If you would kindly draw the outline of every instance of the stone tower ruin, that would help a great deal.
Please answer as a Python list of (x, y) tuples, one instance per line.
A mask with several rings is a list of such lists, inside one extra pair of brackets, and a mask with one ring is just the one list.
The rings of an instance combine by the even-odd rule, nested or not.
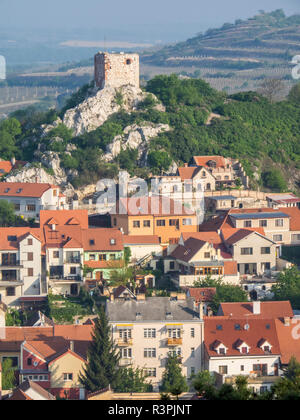
[(139, 88), (139, 54), (127, 54), (123, 53), (117, 54), (99, 52), (95, 56), (95, 83), (98, 88), (102, 89), (106, 86), (110, 86), (116, 88), (126, 85), (132, 85)]

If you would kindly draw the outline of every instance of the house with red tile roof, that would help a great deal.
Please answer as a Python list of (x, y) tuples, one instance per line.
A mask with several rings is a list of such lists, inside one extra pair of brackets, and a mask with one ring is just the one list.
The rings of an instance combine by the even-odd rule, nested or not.
[(190, 297), (194, 299), (195, 303), (195, 305), (199, 307), (200, 304), (204, 305), (203, 306), (203, 312), (206, 316), (210, 314), (210, 306), (213, 301), (213, 299), (216, 294), (216, 288), (214, 287), (191, 287), (186, 289), (186, 293), (187, 297)]
[(149, 255), (150, 258), (153, 255), (162, 255), (163, 248), (161, 244), (157, 235), (123, 235), (123, 240), (124, 248), (129, 248), (131, 252), (131, 262), (137, 262), (142, 259), (146, 259)]
[(211, 241), (207, 240), (202, 240), (192, 235), (184, 241), (181, 237), (180, 243), (175, 248), (164, 260), (164, 269), (166, 273), (177, 273), (178, 281), (180, 287), (186, 287), (193, 286), (195, 282), (203, 280), (208, 276), (216, 280), (223, 279), (226, 283), (239, 284), (239, 276), (237, 264), (229, 254), (229, 259), (225, 259), (219, 244), (215, 244)]
[(245, 319), (251, 318), (271, 318), (278, 319), (291, 318), (294, 316), (290, 301), (270, 301), (262, 302), (256, 301), (258, 302), (247, 302), (221, 303), (218, 312), (218, 316), (239, 317), (245, 317)]
[(40, 210), (47, 209), (59, 210), (60, 209), (67, 209), (66, 198), (60, 191), (60, 188), (51, 184), (41, 183), (24, 183), (4, 182), (0, 182), (0, 200), (6, 200), (13, 203), (16, 214), (27, 219), (31, 218), (38, 219), (39, 217)]
[(17, 160), (16, 161), (13, 157), (11, 160), (12, 161), (6, 161), (0, 160), (0, 176), (4, 176), (13, 171), (20, 169), (25, 166), (28, 162)]
[(47, 292), (45, 281), (42, 277), (42, 253), (43, 239), (41, 230), (39, 228), (19, 227), (11, 227), (9, 228), (0, 228), (0, 301), (7, 305), (16, 305), (21, 297), (33, 299), (40, 296), (46, 296)]
[(24, 341), (21, 346), (21, 357), (20, 382), (28, 380), (33, 381), (57, 397), (73, 400), (85, 399), (85, 392), (79, 380), (79, 375), (82, 371), (87, 359), (87, 353), (90, 341), (69, 341), (63, 338), (53, 337), (44, 340)]
[(55, 396), (39, 385), (35, 382), (28, 380), (23, 382), (15, 389), (9, 394), (2, 399), (7, 400), (12, 401), (10, 400), (21, 401), (54, 401), (56, 400)]
[[(243, 375), (250, 376), (250, 378), (260, 377), (264, 377), (265, 382), (270, 386), (274, 381), (274, 376), (277, 377), (280, 373), (280, 360), (281, 352), (276, 327), (276, 320), (273, 318), (262, 318), (232, 317), (219, 316), (204, 318), (204, 367), (211, 372), (215, 372), (221, 376), (223, 383), (228, 378)], [(269, 375), (271, 377), (268, 382)]]

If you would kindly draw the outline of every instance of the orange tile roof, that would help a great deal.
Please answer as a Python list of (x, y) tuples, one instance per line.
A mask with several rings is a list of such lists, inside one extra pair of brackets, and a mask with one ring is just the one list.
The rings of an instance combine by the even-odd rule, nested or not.
[(256, 232), (264, 236), (265, 236), (265, 233), (263, 228), (253, 228), (246, 229), (242, 228), (240, 229), (236, 228), (238, 229), (231, 228), (233, 229), (222, 229), (222, 233), (225, 240), (227, 244), (232, 245), (238, 242), (248, 236)]
[(212, 160), (215, 161), (216, 161), (216, 166), (217, 168), (221, 167), (225, 167), (225, 158), (221, 156), (194, 156), (194, 160), (197, 166), (208, 166), (208, 162)]
[(40, 198), (44, 193), (50, 189), (54, 188), (51, 184), (41, 183), (20, 183), (4, 182), (0, 182), (0, 197), (27, 197)]
[(233, 275), (237, 275), (238, 271), (238, 265), (236, 261), (224, 261), (224, 275), (228, 275), (226, 276)]
[(60, 225), (56, 226), (55, 230), (52, 230), (50, 226), (44, 225), (43, 229), (44, 235), (44, 243), (46, 247), (51, 248), (82, 248), (83, 243), (82, 242), (82, 229), (78, 226), (72, 226)]
[(300, 341), (299, 337), (300, 325), (300, 319), (290, 319), (289, 325), (285, 325), (281, 320), (276, 320), (276, 326), (279, 342), (281, 354), (281, 362), (285, 365), (287, 365), (293, 356), (300, 362)]
[(243, 303), (240, 302), (236, 303), (220, 303), (219, 313), (224, 316), (243, 317), (268, 318), (276, 318), (293, 317), (293, 311), (291, 305), (289, 301), (273, 301), (269, 302), (261, 302), (261, 314), (257, 315), (253, 314), (253, 302)]
[(288, 207), (286, 208), (280, 208), (279, 211), (281, 211), (285, 213), (290, 216), (290, 230), (293, 231), (300, 231), (300, 209), (297, 207)]
[(178, 173), (182, 181), (183, 180), (189, 180), (193, 179), (195, 175), (199, 172), (199, 168), (197, 167), (179, 167), (178, 169)]
[[(239, 356), (243, 357), (256, 356), (262, 356), (266, 354), (260, 347), (263, 341), (267, 341), (272, 347), (270, 355), (280, 355), (280, 348), (275, 323), (275, 319), (261, 319), (257, 318), (253, 319), (220, 317), (204, 317), (204, 342), (207, 353), (211, 357), (218, 357), (223, 358), (227, 356)], [(228, 349), (225, 356), (216, 352), (216, 342), (222, 343)], [(249, 354), (241, 354), (237, 347), (237, 346), (244, 342), (250, 347)], [(238, 324), (241, 329), (236, 329)], [(248, 325), (247, 330), (245, 327), (246, 323)]]
[(215, 244), (220, 244), (222, 243), (222, 239), (220, 235), (216, 232), (214, 231), (210, 231), (208, 232), (184, 232), (182, 233), (182, 237), (184, 241), (191, 237), (197, 239), (201, 240), (205, 242), (209, 242)]
[[(86, 229), (82, 231), (83, 242), (83, 246), (85, 251), (122, 251), (124, 246), (123, 245), (123, 236), (120, 230), (112, 228), (96, 228), (92, 229)], [(115, 244), (111, 243), (111, 240), (115, 240)]]
[(15, 352), (20, 351), (20, 347), (22, 342), (26, 340), (36, 340), (40, 339), (40, 340), (44, 339), (48, 337), (52, 337), (54, 333), (54, 327), (6, 327), (5, 332), (6, 338), (0, 340), (0, 351)]
[(144, 244), (142, 245), (155, 244), (160, 244), (159, 239), (159, 237), (155, 235), (139, 235), (141, 236), (135, 235), (124, 235), (123, 238), (123, 242), (124, 244), (133, 245), (138, 244), (136, 245)]
[[(43, 235), (41, 229), (37, 228), (23, 227), (14, 227), (4, 228), (0, 227), (0, 250), (18, 250), (19, 246), (19, 242), (25, 238), (30, 234), (42, 242), (43, 240)], [(17, 240), (15, 241), (9, 241), (9, 236), (15, 236)]]
[(51, 220), (55, 220), (59, 226), (66, 225), (71, 226), (75, 225), (76, 220), (82, 229), (88, 229), (89, 226), (88, 221), (88, 211), (86, 210), (40, 210), (40, 225), (41, 227), (47, 224), (51, 224)]
[(191, 297), (195, 299), (196, 304), (198, 304), (201, 302), (212, 302), (214, 295), (215, 297), (216, 292), (216, 288), (214, 287), (204, 287), (202, 288), (188, 288), (188, 292), (190, 296)]
[(16, 161), (13, 165), (11, 161), (0, 161), (0, 176), (4, 174), (10, 173), (13, 170), (21, 167), (25, 165), (28, 162), (22, 161)]
[[(44, 340), (40, 340), (26, 341), (24, 344), (24, 348), (30, 352), (40, 357), (44, 360), (48, 362), (53, 360), (69, 351), (70, 347), (70, 341), (60, 337), (52, 337)], [(78, 354), (82, 357), (86, 357), (87, 350), (89, 345), (89, 341), (79, 340), (74, 341), (74, 353)]]

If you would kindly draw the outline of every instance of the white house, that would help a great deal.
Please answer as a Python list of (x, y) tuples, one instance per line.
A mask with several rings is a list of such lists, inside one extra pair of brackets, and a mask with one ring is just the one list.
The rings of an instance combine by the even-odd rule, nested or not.
[(6, 200), (13, 203), (16, 214), (25, 218), (39, 218), (40, 210), (54, 210), (67, 209), (66, 198), (60, 191), (59, 187), (50, 184), (32, 183), (23, 183), (1, 182), (0, 185), (0, 200)]

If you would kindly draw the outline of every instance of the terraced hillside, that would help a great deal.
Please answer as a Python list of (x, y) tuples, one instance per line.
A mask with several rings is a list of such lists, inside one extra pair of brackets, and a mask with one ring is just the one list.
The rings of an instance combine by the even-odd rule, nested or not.
[(167, 46), (157, 52), (144, 54), (142, 61), (147, 65), (176, 67), (180, 66), (202, 67), (237, 70), (250, 69), (264, 67), (287, 66), (293, 56), (300, 53), (300, 15), (286, 16), (282, 10), (277, 10), (271, 13), (261, 13), (248, 20), (237, 20), (234, 24), (226, 23), (219, 29), (210, 29), (204, 34), (200, 34), (186, 41), (171, 46)]

